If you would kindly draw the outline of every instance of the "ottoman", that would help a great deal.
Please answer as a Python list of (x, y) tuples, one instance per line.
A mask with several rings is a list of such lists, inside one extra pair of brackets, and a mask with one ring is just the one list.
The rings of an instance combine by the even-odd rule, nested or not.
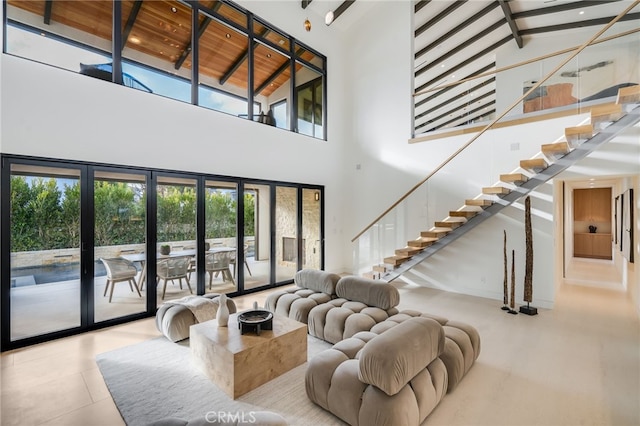
[[(189, 327), (194, 324), (215, 318), (219, 304), (219, 293), (210, 293), (202, 296), (188, 296), (184, 298), (166, 302), (161, 305), (158, 310), (156, 316), (156, 328), (166, 337), (173, 342), (177, 342), (185, 339), (189, 337)], [(230, 313), (236, 313), (236, 306), (232, 299), (227, 298), (227, 306)], [(197, 314), (201, 316), (200, 320), (197, 319)]]

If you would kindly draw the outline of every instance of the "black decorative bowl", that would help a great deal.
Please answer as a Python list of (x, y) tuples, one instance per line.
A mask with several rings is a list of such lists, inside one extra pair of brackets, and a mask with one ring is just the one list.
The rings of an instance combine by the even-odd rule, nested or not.
[(273, 319), (273, 315), (271, 312), (264, 310), (251, 310), (238, 314), (238, 325), (242, 335), (248, 332), (255, 332), (259, 337), (261, 330), (272, 330)]

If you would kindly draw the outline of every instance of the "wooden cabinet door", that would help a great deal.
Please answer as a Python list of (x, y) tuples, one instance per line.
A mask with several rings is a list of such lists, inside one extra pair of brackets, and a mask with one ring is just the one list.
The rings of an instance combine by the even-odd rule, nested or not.
[(573, 193), (574, 203), (574, 221), (590, 221), (590, 210), (591, 198), (589, 193), (590, 189), (574, 189)]
[(590, 190), (590, 210), (591, 220), (595, 222), (611, 222), (611, 205), (612, 201), (611, 194), (611, 188), (595, 188)]
[(593, 250), (593, 241), (590, 234), (574, 234), (574, 257), (591, 257)]
[(574, 198), (574, 221), (601, 222), (611, 222), (611, 188), (593, 188), (591, 189), (575, 189), (573, 194)]
[(592, 252), (593, 257), (599, 258), (610, 259), (612, 258), (612, 247), (611, 234), (594, 234), (591, 236), (593, 242), (592, 246), (593, 254)]

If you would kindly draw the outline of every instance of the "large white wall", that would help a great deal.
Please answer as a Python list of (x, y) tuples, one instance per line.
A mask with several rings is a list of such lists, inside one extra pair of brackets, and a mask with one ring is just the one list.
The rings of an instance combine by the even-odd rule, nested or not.
[[(345, 225), (347, 237), (354, 236), (364, 227), (468, 140), (470, 136), (455, 137), (415, 144), (408, 144), (411, 126), (412, 61), (411, 34), (412, 5), (408, 2), (381, 2), (346, 33), (348, 41), (345, 58), (348, 62), (353, 129), (352, 139), (346, 140), (346, 176), (352, 183), (346, 202), (352, 212)], [(466, 198), (472, 198), (479, 194), (482, 187), (496, 183), (501, 173), (508, 173), (517, 168), (520, 160), (536, 155), (542, 144), (555, 142), (562, 136), (565, 127), (574, 126), (585, 120), (588, 116), (582, 115), (513, 128), (492, 131), (480, 139), (457, 159), (431, 179), (428, 185), (411, 196), (397, 217), (395, 225), (404, 238), (416, 238), (420, 230), (426, 230), (437, 220), (445, 219), (449, 210), (459, 209)], [(509, 260), (511, 266), (511, 250), (515, 250), (517, 301), (522, 302), (525, 255), (524, 198), (399, 278), (411, 283), (502, 300), (503, 270), (503, 230), (507, 231)], [(531, 193), (534, 253), (534, 306), (552, 308), (555, 300), (556, 266), (559, 261), (557, 248), (561, 246), (556, 225), (557, 194), (552, 181)], [(585, 164), (600, 163), (603, 154), (608, 160), (599, 175), (609, 174), (608, 168), (615, 168), (617, 175), (638, 175), (638, 162), (628, 162), (629, 146), (622, 140), (583, 160), (577, 167), (579, 171)], [(522, 75), (506, 75), (506, 92), (514, 95), (503, 103), (510, 104), (522, 91)], [(502, 64), (522, 59), (523, 52), (514, 57), (513, 45), (497, 55)], [(353, 270), (358, 270), (362, 265), (353, 265)], [(386, 256), (394, 254), (392, 246)], [(533, 55), (541, 54), (538, 48)]]
[[(0, 151), (10, 153), (154, 167), (326, 185), (326, 269), (338, 272), (354, 270), (351, 238), (467, 140), (466, 136), (408, 145), (411, 136), (412, 92), (412, 1), (388, 1), (357, 3), (352, 8), (363, 7), (363, 16), (348, 25), (339, 25), (344, 17), (328, 28), (319, 13), (325, 2), (314, 2), (306, 12), (293, 1), (240, 1), (241, 5), (328, 56), (328, 142), (324, 142), (151, 95), (8, 56), (0, 57), (1, 118)], [(479, 193), (480, 188), (495, 183), (500, 173), (507, 173), (539, 150), (540, 144), (553, 142), (566, 127), (585, 117), (576, 117), (524, 128), (496, 130), (477, 142), (468, 153), (434, 178), (428, 189), (418, 192), (400, 218), (402, 229), (410, 238)], [(523, 199), (475, 229), (402, 278), (413, 283), (502, 300), (502, 232), (507, 230), (509, 250), (516, 250), (517, 300), (521, 300), (524, 263)], [(532, 193), (534, 240), (534, 306), (553, 307), (557, 265), (556, 190), (550, 182)], [(638, 193), (638, 163), (631, 162), (620, 169), (620, 158), (628, 159), (629, 147), (622, 142), (584, 160), (578, 167), (601, 166), (598, 155), (606, 155), (608, 169), (599, 172), (625, 174)], [(630, 265), (630, 286), (638, 297), (638, 273)], [(312, 22), (312, 32), (305, 32), (301, 23), (308, 17)], [(521, 91), (521, 77), (512, 77), (514, 89)]]
[(2, 117), (0, 135), (1, 153), (198, 172), (233, 176), (326, 185), (326, 269), (341, 272), (347, 268), (342, 240), (343, 224), (343, 202), (342, 149), (345, 132), (342, 117), (348, 114), (343, 104), (344, 81), (341, 70), (341, 44), (331, 40), (331, 33), (318, 31), (305, 34), (302, 28), (303, 14), (299, 22), (287, 24), (278, 18), (290, 10), (299, 10), (290, 2), (258, 2), (245, 2), (262, 8), (255, 13), (335, 60), (329, 62), (331, 78), (329, 89), (330, 110), (328, 118), (329, 136), (326, 142), (187, 104), (134, 90), (8, 55), (2, 55), (0, 66), (0, 81)]

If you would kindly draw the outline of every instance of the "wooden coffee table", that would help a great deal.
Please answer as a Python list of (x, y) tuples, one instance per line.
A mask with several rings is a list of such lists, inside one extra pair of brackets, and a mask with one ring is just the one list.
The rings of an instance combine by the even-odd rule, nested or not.
[(234, 399), (294, 368), (307, 361), (307, 325), (282, 316), (274, 315), (273, 322), (273, 330), (262, 330), (259, 337), (254, 333), (240, 334), (236, 314), (230, 314), (228, 327), (218, 327), (216, 319), (190, 326), (190, 347), (194, 364), (201, 370), (218, 386)]

